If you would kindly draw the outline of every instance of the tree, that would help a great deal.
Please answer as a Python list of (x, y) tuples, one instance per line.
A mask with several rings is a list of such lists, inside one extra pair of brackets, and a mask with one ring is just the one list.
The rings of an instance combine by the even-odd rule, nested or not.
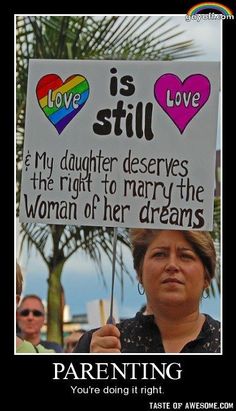
[[(16, 21), (16, 119), (17, 126), (16, 145), (16, 164), (17, 214), (19, 206), (20, 187), (23, 149), (25, 112), (28, 64), (29, 58), (55, 59), (128, 59), (169, 60), (189, 57), (199, 54), (191, 40), (185, 41), (174, 41), (183, 33), (176, 30), (178, 26), (169, 26), (170, 18), (162, 17), (126, 17), (115, 16), (99, 18), (87, 16), (17, 16)], [(61, 283), (61, 276), (65, 262), (79, 249), (88, 254), (97, 264), (102, 276), (101, 261), (101, 255), (103, 251), (112, 260), (112, 229), (105, 227), (83, 227), (31, 224), (22, 224), (23, 239), (21, 244), (27, 243), (28, 251), (33, 245), (40, 254), (48, 269), (48, 339), (62, 343), (62, 325), (63, 293)], [(123, 273), (129, 273), (123, 262), (122, 249), (117, 255), (117, 266), (121, 267), (120, 279), (122, 283)], [(129, 248), (127, 230), (118, 233), (118, 242)], [(47, 252), (49, 242), (51, 246), (51, 252)]]
[[(48, 269), (48, 339), (62, 343), (63, 307), (63, 292), (61, 282), (61, 277), (64, 265), (68, 260), (77, 250), (81, 250), (91, 258), (96, 264), (105, 285), (105, 280), (102, 269), (102, 254), (105, 253), (111, 262), (112, 261), (113, 251), (113, 229), (106, 227), (95, 227), (85, 226), (81, 227), (57, 225), (33, 224), (22, 224), (23, 237), (22, 240), (22, 246), (26, 241), (29, 251), (33, 245), (40, 254)], [(121, 268), (120, 272), (116, 272), (121, 283), (123, 282), (123, 273), (130, 275), (123, 262), (122, 249), (121, 247), (116, 254), (117, 265)], [(119, 242), (128, 248), (129, 246), (127, 230), (119, 230), (118, 235)]]
[[(216, 270), (215, 275), (216, 283), (219, 293), (221, 284), (220, 281), (221, 277), (220, 273), (221, 273), (221, 224), (221, 204), (220, 197), (215, 197), (214, 202), (214, 208), (213, 225), (213, 229), (212, 234), (211, 232), (214, 241), (217, 257)], [(213, 283), (211, 285), (211, 292), (215, 297), (215, 291)]]

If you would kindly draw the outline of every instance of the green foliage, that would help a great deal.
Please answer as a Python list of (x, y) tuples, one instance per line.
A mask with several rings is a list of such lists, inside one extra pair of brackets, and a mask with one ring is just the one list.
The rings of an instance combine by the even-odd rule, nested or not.
[[(217, 257), (216, 270), (215, 276), (217, 288), (220, 293), (221, 285), (221, 202), (220, 197), (216, 197), (214, 200), (214, 211), (213, 228), (212, 235), (215, 245)], [(215, 292), (214, 287), (212, 284), (211, 291), (214, 297), (215, 296)]]
[[(29, 253), (33, 245), (35, 247), (47, 266), (50, 274), (60, 264), (65, 262), (78, 250), (82, 251), (94, 261), (103, 280), (104, 285), (106, 285), (102, 267), (102, 256), (104, 252), (111, 263), (112, 262), (113, 250), (113, 228), (107, 227), (76, 226), (50, 225), (40, 224), (22, 223), (21, 233), (23, 234), (21, 245), (21, 252), (23, 245), (26, 245)], [(116, 262), (121, 271), (117, 271), (117, 275), (121, 282), (123, 282), (123, 273), (127, 274), (132, 279), (129, 272), (126, 267), (123, 258), (122, 247), (117, 251)], [(125, 247), (130, 247), (127, 229), (118, 230), (118, 242)]]

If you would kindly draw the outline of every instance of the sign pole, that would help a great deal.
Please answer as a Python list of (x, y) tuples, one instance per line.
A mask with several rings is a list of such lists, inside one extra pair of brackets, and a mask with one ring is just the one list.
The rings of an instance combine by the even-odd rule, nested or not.
[(112, 324), (114, 323), (113, 312), (113, 306), (114, 292), (115, 274), (115, 270), (116, 254), (117, 236), (117, 227), (114, 227), (113, 236), (113, 248), (112, 267), (112, 282), (111, 291), (110, 310), (110, 314), (107, 320), (107, 324)]

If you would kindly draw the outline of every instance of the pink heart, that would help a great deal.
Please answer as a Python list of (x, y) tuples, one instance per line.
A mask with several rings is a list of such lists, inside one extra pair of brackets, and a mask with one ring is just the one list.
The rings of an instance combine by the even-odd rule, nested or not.
[(204, 105), (209, 98), (211, 86), (208, 78), (201, 74), (196, 74), (188, 76), (182, 83), (178, 76), (169, 73), (163, 75), (155, 82), (154, 91), (155, 98), (157, 102), (172, 120), (178, 128), (182, 134), (188, 124)]

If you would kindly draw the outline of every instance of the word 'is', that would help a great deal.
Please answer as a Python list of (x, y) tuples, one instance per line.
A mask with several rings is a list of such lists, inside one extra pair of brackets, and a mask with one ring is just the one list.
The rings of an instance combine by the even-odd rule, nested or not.
[[(129, 104), (124, 108), (124, 101), (118, 100), (116, 108), (106, 108), (97, 112), (97, 122), (93, 124), (93, 131), (99, 135), (108, 135), (112, 133), (118, 136), (122, 134), (125, 130), (127, 137), (133, 137), (135, 132), (137, 138), (141, 138), (144, 136), (146, 140), (152, 140), (154, 136), (152, 129), (152, 120), (153, 104), (149, 101), (144, 108), (142, 101), (137, 103), (136, 108), (133, 104)], [(192, 93), (181, 92), (171, 93), (171, 90), (167, 90), (166, 97), (166, 106), (172, 108), (180, 106), (182, 104), (186, 107), (190, 106), (195, 107), (199, 106), (200, 93), (196, 93), (192, 95)], [(116, 96), (118, 92), (124, 96), (130, 96), (134, 94), (135, 88), (133, 77), (129, 75), (120, 77), (119, 83), (116, 76), (112, 76), (110, 82), (110, 93), (112, 96)], [(110, 73), (116, 74), (117, 70), (112, 68)]]

